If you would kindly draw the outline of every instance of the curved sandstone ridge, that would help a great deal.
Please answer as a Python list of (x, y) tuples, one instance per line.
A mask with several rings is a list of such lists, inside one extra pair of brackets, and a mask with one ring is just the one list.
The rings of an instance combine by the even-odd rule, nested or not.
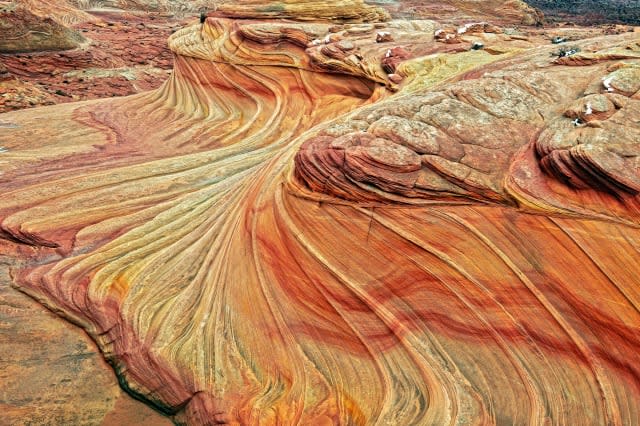
[[(506, 37), (491, 51), (453, 53), (433, 39), (428, 22), (330, 28), (325, 24), (234, 21), (212, 18), (176, 33), (169, 42), (177, 54), (172, 78), (158, 91), (122, 98), (40, 108), (0, 115), (4, 166), (0, 179), (0, 229), (5, 239), (33, 247), (13, 273), (17, 286), (89, 332), (130, 391), (185, 424), (631, 424), (639, 417), (640, 237), (638, 211), (638, 59), (621, 59), (610, 52), (635, 52), (637, 34), (595, 38), (578, 44), (596, 60), (567, 65), (554, 60), (552, 47), (528, 49)], [(391, 33), (394, 41), (377, 41), (379, 32)]]
[(136, 11), (159, 12), (168, 12), (172, 13), (179, 12), (194, 12), (202, 10), (214, 10), (219, 0), (66, 0), (72, 5), (80, 9), (119, 9)]
[[(271, 23), (248, 21), (236, 21), (208, 18), (207, 25), (201, 27), (193, 26), (182, 29), (172, 36), (169, 42), (170, 48), (179, 55), (228, 64), (257, 66), (274, 64), (318, 72), (346, 74), (363, 78), (364, 84), (381, 83), (395, 88), (396, 83), (390, 79), (389, 71), (394, 71), (398, 64), (385, 63), (399, 56), (404, 60), (414, 56), (427, 46), (432, 44), (435, 23), (431, 21), (392, 21), (375, 26), (368, 24), (361, 25), (351, 24), (332, 26), (325, 24)], [(397, 38), (393, 42), (376, 42), (378, 34), (392, 34)], [(273, 51), (267, 46), (283, 43), (286, 48)], [(398, 42), (407, 48), (397, 48)]]

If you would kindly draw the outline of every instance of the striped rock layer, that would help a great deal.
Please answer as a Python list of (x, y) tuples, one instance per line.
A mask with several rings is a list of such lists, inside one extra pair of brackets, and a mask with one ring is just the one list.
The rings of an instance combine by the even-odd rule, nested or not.
[(174, 74), (160, 90), (128, 97), (46, 107), (1, 115), (0, 231), (5, 239), (24, 246), (21, 266), (13, 271), (15, 285), (90, 333), (129, 391), (185, 424), (356, 424), (439, 425), (450, 424), (633, 424), (640, 416), (640, 289), (639, 170), (640, 48), (636, 33), (581, 41), (581, 57), (570, 63), (554, 60), (551, 48), (515, 50), (502, 54), (479, 51), (414, 58), (393, 66), (405, 82), (396, 87), (380, 65), (387, 48), (376, 42), (376, 31), (390, 32), (417, 53), (435, 45), (427, 23), (348, 24), (332, 33), (326, 24), (271, 23), (213, 18), (173, 34), (169, 44), (176, 55)]

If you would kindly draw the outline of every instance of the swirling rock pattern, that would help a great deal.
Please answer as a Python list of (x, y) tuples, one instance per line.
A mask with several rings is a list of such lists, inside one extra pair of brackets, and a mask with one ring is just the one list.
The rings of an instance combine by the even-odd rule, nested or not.
[(364, 0), (339, 0), (332, 3), (331, 7), (327, 7), (327, 3), (321, 0), (313, 0), (302, 2), (298, 0), (285, 0), (267, 3), (257, 0), (242, 0), (238, 1), (221, 2), (217, 10), (218, 15), (229, 18), (262, 18), (293, 19), (305, 21), (317, 21), (321, 20), (345, 22), (375, 22), (389, 19), (390, 15), (381, 8), (366, 4)]
[(220, 0), (65, 0), (75, 7), (81, 9), (116, 9), (151, 12), (186, 13), (198, 12), (201, 10), (208, 10), (215, 9)]
[(33, 11), (26, 5), (22, 3), (0, 4), (0, 27), (3, 33), (0, 43), (0, 53), (7, 53), (52, 50), (64, 50), (76, 48), (86, 41), (80, 34), (68, 28), (56, 20), (48, 16), (42, 16)]
[(12, 0), (8, 3), (13, 3), (17, 5), (21, 8), (27, 10), (43, 19), (51, 19), (62, 25), (67, 26), (84, 22), (95, 22), (96, 18), (89, 14), (76, 8), (66, 0)]
[[(639, 328), (638, 127), (637, 59), (612, 57), (611, 51), (634, 51), (637, 33), (582, 41), (579, 47), (601, 58), (573, 65), (555, 63), (551, 47), (497, 52), (439, 53), (432, 34), (419, 43), (410, 36), (433, 23), (409, 23), (404, 36), (393, 21), (367, 26), (348, 24), (334, 32), (328, 25), (230, 20), (212, 14), (204, 23), (177, 32), (169, 42), (176, 55), (173, 77), (158, 91), (123, 98), (62, 105), (1, 115), (5, 167), (0, 178), (0, 228), (4, 239), (36, 248), (13, 273), (17, 286), (89, 332), (130, 391), (186, 424), (633, 424), (640, 416)], [(405, 51), (394, 66), (403, 83), (391, 82), (382, 64), (388, 50), (401, 46)], [(376, 31), (390, 31), (397, 46), (376, 43)]]
[(2, 408), (2, 423), (6, 425), (48, 424), (95, 425), (133, 424), (143, 426), (156, 426), (171, 425), (169, 419), (135, 401), (120, 389), (110, 367), (104, 360), (93, 342), (78, 328), (61, 320), (57, 316), (23, 294), (16, 291), (10, 287), (8, 258), (0, 257), (0, 404)]

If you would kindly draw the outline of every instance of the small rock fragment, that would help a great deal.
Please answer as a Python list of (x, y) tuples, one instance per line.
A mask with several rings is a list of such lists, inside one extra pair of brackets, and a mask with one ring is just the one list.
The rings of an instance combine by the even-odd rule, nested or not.
[(393, 37), (391, 33), (389, 32), (381, 31), (376, 34), (376, 42), (380, 43), (393, 41)]

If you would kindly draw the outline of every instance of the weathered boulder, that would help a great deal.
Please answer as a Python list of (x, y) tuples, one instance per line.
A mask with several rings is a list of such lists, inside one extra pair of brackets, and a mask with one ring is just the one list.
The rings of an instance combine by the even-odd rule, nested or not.
[(0, 53), (7, 53), (73, 49), (78, 47), (86, 41), (80, 34), (49, 17), (43, 17), (34, 13), (27, 7), (21, 4), (6, 3), (0, 5), (0, 29), (3, 35), (0, 39)]

